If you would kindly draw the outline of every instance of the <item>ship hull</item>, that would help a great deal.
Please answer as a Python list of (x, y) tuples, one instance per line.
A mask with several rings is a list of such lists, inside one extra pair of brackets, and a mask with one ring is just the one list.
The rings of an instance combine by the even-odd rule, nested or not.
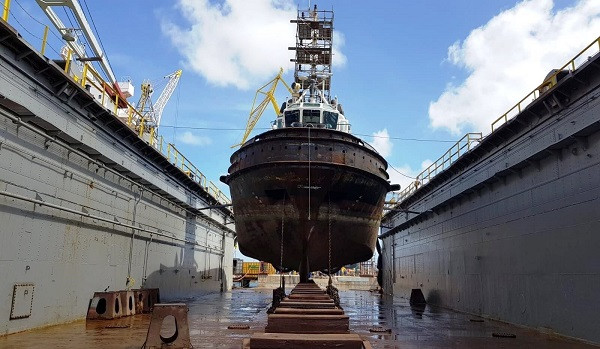
[[(240, 251), (247, 256), (271, 263), (278, 268), (315, 271), (338, 267), (370, 259), (374, 252), (382, 211), (389, 185), (385, 171), (387, 165), (384, 159), (355, 137), (337, 131), (303, 128), (276, 130), (261, 135), (258, 141), (252, 140), (232, 156), (232, 166), (226, 181), (230, 187)], [(300, 266), (304, 261), (307, 266)]]

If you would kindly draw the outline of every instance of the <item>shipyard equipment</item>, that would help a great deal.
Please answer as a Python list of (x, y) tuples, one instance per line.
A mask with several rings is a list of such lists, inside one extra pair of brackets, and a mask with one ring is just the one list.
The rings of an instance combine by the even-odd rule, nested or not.
[(141, 88), (141, 95), (136, 107), (138, 111), (142, 114), (148, 126), (154, 127), (156, 132), (159, 127), (163, 111), (166, 105), (176, 88), (182, 73), (182, 70), (178, 70), (164, 77), (166, 79), (168, 79), (167, 83), (165, 87), (154, 104), (151, 98), (154, 91), (154, 87), (151, 81), (147, 80), (142, 83)]
[[(232, 146), (232, 148), (240, 146), (244, 144), (260, 118), (269, 104), (273, 106), (276, 115), (279, 115), (280, 111), (279, 106), (275, 97), (274, 94), (277, 88), (279, 82), (281, 82), (287, 89), (290, 94), (293, 93), (292, 90), (282, 77), (283, 72), (283, 68), (280, 68), (280, 70), (276, 77), (271, 80), (261, 87), (256, 91), (252, 107), (248, 119), (244, 135), (241, 142), (239, 144)], [(257, 105), (257, 101), (260, 95), (264, 95), (264, 96)]]

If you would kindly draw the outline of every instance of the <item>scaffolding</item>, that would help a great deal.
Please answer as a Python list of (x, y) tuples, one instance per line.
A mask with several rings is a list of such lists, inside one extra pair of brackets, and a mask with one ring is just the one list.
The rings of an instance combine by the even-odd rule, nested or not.
[(375, 265), (375, 263), (372, 258), (371, 260), (365, 261), (360, 263), (359, 268), (359, 275), (362, 277), (374, 277), (377, 275), (377, 271)]
[(312, 81), (316, 81), (316, 85), (322, 90), (325, 98), (331, 101), (331, 95), (330, 91), (332, 70), (333, 40), (333, 11), (329, 10), (318, 10), (316, 4), (313, 9), (303, 10), (298, 10), (297, 19), (290, 22), (297, 24), (296, 37), (296, 46), (288, 48), (295, 51), (295, 57), (290, 60), (295, 63), (295, 82), (302, 90), (310, 87)]

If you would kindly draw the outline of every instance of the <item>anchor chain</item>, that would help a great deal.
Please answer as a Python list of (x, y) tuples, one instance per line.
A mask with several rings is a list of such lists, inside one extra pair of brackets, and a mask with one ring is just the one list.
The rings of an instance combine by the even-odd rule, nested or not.
[(336, 306), (341, 309), (340, 302), (339, 293), (336, 287), (334, 287), (332, 283), (331, 268), (331, 256), (332, 252), (331, 231), (332, 224), (331, 213), (331, 202), (329, 194), (328, 196), (328, 277), (329, 275), (328, 285), (326, 289), (327, 294), (333, 299)]
[(331, 223), (332, 225), (331, 218), (331, 204), (330, 195), (328, 195), (328, 271), (329, 281), (328, 283), (330, 287), (332, 285), (331, 270)]
[(281, 274), (280, 286), (285, 292), (284, 285), (283, 264), (284, 242), (284, 229), (285, 207), (285, 192), (284, 194), (282, 204), (282, 208), (281, 227), (281, 231), (280, 258), (280, 274)]
[(267, 311), (268, 314), (272, 314), (279, 305), (282, 300), (286, 297), (285, 290), (285, 281), (283, 271), (283, 258), (284, 244), (283, 240), (284, 236), (284, 230), (285, 208), (285, 193), (284, 195), (282, 205), (281, 230), (280, 256), (280, 287), (273, 290), (273, 301), (271, 307)]

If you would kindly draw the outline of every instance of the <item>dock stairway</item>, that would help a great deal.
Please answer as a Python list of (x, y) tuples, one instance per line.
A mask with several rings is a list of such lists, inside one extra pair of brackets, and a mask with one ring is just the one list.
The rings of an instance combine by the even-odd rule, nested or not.
[(251, 338), (244, 339), (242, 349), (256, 349), (279, 348), (293, 349), (298, 348), (327, 348), (331, 347), (347, 349), (371, 349), (369, 342), (364, 340), (357, 334), (349, 332), (349, 318), (327, 293), (311, 281), (306, 283), (300, 283), (290, 292), (289, 296), (285, 297), (268, 317), (267, 325), (264, 333), (254, 333)]

